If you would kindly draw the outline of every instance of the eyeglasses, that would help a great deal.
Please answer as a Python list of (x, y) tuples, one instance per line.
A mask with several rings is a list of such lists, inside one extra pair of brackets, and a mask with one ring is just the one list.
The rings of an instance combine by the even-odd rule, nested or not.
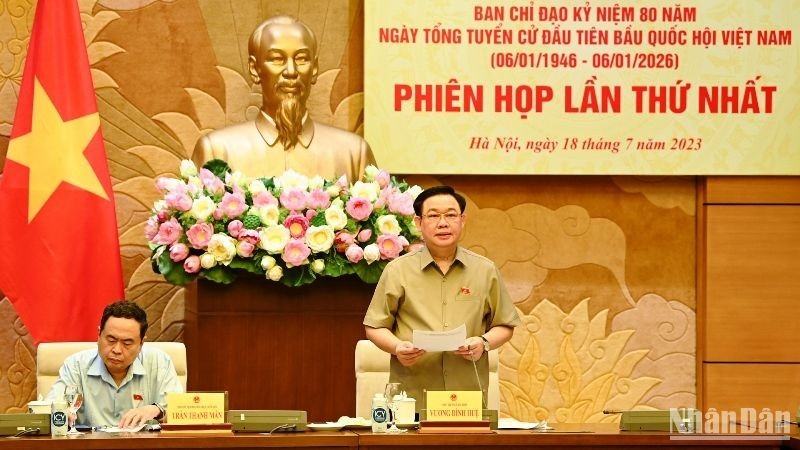
[(431, 212), (422, 216), (423, 220), (429, 223), (439, 223), (443, 217), (447, 223), (455, 223), (460, 219), (462, 215), (456, 212), (436, 213)]

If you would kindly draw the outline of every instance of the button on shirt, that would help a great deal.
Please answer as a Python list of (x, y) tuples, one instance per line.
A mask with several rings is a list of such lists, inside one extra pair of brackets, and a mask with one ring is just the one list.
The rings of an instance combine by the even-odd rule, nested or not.
[[(459, 246), (454, 261), (446, 274), (442, 273), (426, 248), (398, 258), (387, 264), (377, 285), (363, 323), (374, 328), (388, 328), (402, 341), (412, 341), (412, 330), (449, 331), (464, 323), (468, 337), (481, 335), (496, 325), (514, 327), (522, 323), (493, 261)], [(402, 383), (402, 389), (417, 400), (418, 409), (425, 405), (424, 390), (479, 390), (473, 363), (451, 352), (428, 352), (410, 367), (403, 366), (393, 354), (390, 364), (390, 380)], [(480, 386), (485, 391), (488, 386), (488, 355), (484, 354), (476, 363), (481, 380)]]
[(154, 404), (158, 404), (162, 409), (167, 409), (166, 393), (184, 391), (171, 359), (166, 353), (159, 349), (143, 347), (140, 353), (130, 366), (128, 373), (118, 387), (98, 353), (97, 348), (79, 352), (68, 357), (59, 371), (59, 377), (45, 399), (50, 400), (63, 397), (66, 385), (79, 385), (85, 401), (78, 412), (77, 423), (93, 426), (116, 426), (124, 413), (133, 408)]

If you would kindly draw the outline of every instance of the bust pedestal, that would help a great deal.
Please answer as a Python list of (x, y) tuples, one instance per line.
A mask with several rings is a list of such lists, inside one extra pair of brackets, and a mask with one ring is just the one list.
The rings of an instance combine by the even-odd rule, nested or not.
[(308, 411), (308, 421), (332, 421), (343, 415), (355, 416), (355, 390), (354, 353), (356, 342), (364, 337), (363, 318), (375, 287), (353, 276), (317, 279), (312, 285), (292, 288), (256, 276), (240, 276), (232, 285), (223, 285), (201, 279), (189, 287), (186, 294), (186, 324), (184, 340), (187, 348), (188, 386), (191, 391), (228, 391), (229, 409), (295, 409)]

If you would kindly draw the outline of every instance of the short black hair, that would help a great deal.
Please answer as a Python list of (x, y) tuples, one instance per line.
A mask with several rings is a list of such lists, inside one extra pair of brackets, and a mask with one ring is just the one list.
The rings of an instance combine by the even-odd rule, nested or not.
[(134, 302), (125, 300), (120, 300), (106, 306), (103, 312), (100, 324), (100, 331), (102, 331), (107, 321), (111, 317), (133, 319), (137, 321), (140, 325), (140, 336), (143, 340), (148, 327), (147, 315), (144, 309)]
[(429, 198), (440, 195), (448, 195), (454, 198), (457, 202), (460, 209), (460, 213), (464, 214), (466, 207), (466, 200), (462, 195), (458, 193), (450, 186), (445, 185), (441, 185), (428, 188), (421, 192), (414, 201), (413, 206), (416, 215), (421, 217), (423, 204)]

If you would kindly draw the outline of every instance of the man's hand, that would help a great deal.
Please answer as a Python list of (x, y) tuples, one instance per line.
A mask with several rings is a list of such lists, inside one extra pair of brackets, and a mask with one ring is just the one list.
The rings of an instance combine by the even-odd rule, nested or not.
[(160, 415), (161, 411), (157, 406), (151, 404), (132, 409), (126, 412), (122, 417), (118, 425), (119, 428), (127, 428), (136, 427), (143, 424), (149, 420), (154, 419)]
[(455, 354), (459, 355), (468, 360), (476, 361), (480, 359), (485, 350), (484, 345), (484, 341), (479, 337), (475, 336), (466, 339), (464, 345), (460, 346), (455, 352)]
[(425, 354), (424, 350), (415, 347), (411, 342), (406, 341), (402, 341), (395, 347), (395, 354), (399, 362), (404, 366), (410, 366), (416, 363), (421, 356)]

